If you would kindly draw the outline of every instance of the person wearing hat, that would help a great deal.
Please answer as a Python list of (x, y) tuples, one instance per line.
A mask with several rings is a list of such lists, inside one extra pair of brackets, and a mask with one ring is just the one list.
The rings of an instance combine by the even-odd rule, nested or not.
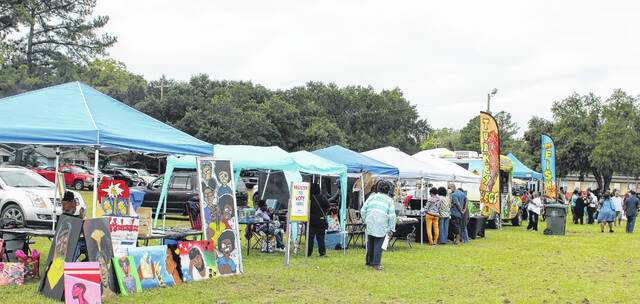
[(61, 202), (62, 208), (62, 214), (82, 218), (84, 219), (86, 211), (85, 211), (84, 207), (80, 209), (80, 212), (76, 215), (75, 215), (77, 207), (77, 201), (73, 192), (69, 191), (66, 191), (63, 197)]

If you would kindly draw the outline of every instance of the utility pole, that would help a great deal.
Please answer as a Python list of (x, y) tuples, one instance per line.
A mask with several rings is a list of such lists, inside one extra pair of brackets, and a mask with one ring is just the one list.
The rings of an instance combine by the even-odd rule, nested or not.
[(167, 84), (165, 84), (165, 78), (164, 74), (160, 80), (159, 79), (160, 85), (156, 85), (152, 87), (160, 88), (160, 92), (161, 94), (160, 99), (163, 100), (163, 94), (164, 88), (167, 88), (171, 86)]

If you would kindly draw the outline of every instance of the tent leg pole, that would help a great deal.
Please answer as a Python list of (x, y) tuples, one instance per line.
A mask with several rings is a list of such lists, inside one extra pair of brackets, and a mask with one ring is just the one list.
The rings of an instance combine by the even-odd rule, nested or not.
[[(60, 163), (59, 165), (60, 157), (60, 148), (58, 145), (56, 148), (55, 173), (54, 174), (55, 187), (54, 196), (53, 208), (52, 225), (52, 230), (55, 231), (56, 221), (57, 207), (58, 191), (59, 187), (58, 186), (61, 181), (59, 179), (59, 169)], [(62, 197), (60, 197), (60, 202), (62, 201)]]
[(424, 239), (423, 233), (424, 229), (423, 225), (424, 213), (423, 196), (424, 192), (424, 180), (425, 179), (421, 178), (420, 193), (420, 201), (421, 205), (420, 210), (420, 218), (421, 222), (420, 227), (420, 244), (423, 245), (423, 237)]
[(94, 179), (93, 184), (92, 205), (92, 218), (96, 218), (97, 198), (97, 194), (98, 174), (99, 154), (99, 150), (98, 146), (95, 147), (94, 158)]
[[(261, 194), (261, 200), (264, 200), (266, 188), (268, 183), (271, 172), (271, 169), (269, 169), (268, 172), (263, 189), (262, 193)], [(254, 205), (255, 207), (255, 203), (254, 201)]]

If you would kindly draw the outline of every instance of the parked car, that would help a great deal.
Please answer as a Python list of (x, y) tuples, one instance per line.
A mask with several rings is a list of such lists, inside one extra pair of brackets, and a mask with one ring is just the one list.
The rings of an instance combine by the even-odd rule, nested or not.
[[(181, 171), (174, 171), (168, 186), (167, 199), (167, 204), (166, 209), (168, 214), (177, 214), (186, 215), (185, 203), (188, 201), (199, 201), (199, 185), (196, 171)], [(141, 206), (152, 208), (154, 214), (158, 204), (164, 180), (164, 175), (156, 179), (145, 187), (135, 188), (145, 192), (144, 200)], [(244, 182), (240, 179), (236, 187), (236, 200), (238, 206), (246, 206), (248, 202), (248, 194)]]
[[(107, 179), (108, 180), (112, 180), (113, 178), (112, 176), (104, 173), (99, 169), (98, 170), (98, 175), (99, 185), (103, 180)], [(82, 165), (75, 165), (82, 168), (86, 170), (92, 175), (94, 175), (93, 169), (95, 168), (93, 167)]]
[(145, 169), (129, 168), (125, 168), (123, 169), (127, 171), (136, 177), (138, 177), (144, 180), (146, 185), (152, 182), (157, 178), (153, 176)]
[[(81, 190), (85, 188), (85, 187), (92, 191), (93, 185), (93, 175), (86, 170), (80, 167), (73, 165), (60, 165), (59, 172), (63, 173), (65, 184), (68, 186), (72, 186), (76, 190)], [(44, 169), (38, 169), (32, 168), (31, 170), (41, 175), (51, 182), (55, 182), (55, 167), (47, 167)]]
[[(51, 226), (54, 205), (55, 188), (55, 184), (51, 182), (42, 176), (26, 168), (0, 168), (0, 218), (10, 218), (23, 223), (27, 226), (32, 227), (42, 227)], [(86, 208), (85, 204), (82, 197), (78, 192), (72, 191), (77, 199), (77, 206), (76, 215), (79, 214), (81, 208)], [(60, 198), (59, 196), (55, 200), (59, 213), (61, 207)]]
[(247, 188), (252, 188), (259, 183), (259, 175), (258, 171), (252, 170), (242, 170), (240, 176)]
[(117, 169), (103, 169), (103, 172), (108, 174), (112, 176), (114, 180), (122, 180), (126, 182), (127, 187), (135, 187), (144, 186), (145, 184), (144, 180), (138, 177), (133, 176), (131, 173), (124, 169), (119, 168)]

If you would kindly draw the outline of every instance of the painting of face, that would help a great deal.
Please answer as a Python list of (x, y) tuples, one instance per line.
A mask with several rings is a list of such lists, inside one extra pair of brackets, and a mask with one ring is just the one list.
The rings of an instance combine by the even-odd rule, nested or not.
[(205, 188), (203, 191), (203, 193), (205, 201), (208, 205), (213, 204), (215, 198), (215, 194), (214, 191), (209, 188)]
[[(242, 257), (239, 244), (240, 235), (237, 221), (235, 220), (237, 209), (235, 198), (233, 167), (231, 159), (221, 159), (213, 157), (198, 157), (199, 181), (201, 188), (200, 196), (203, 225), (203, 231), (206, 241), (212, 241), (212, 248), (204, 249), (203, 245), (181, 245), (181, 268), (186, 280), (199, 280), (221, 275), (229, 275), (242, 273)], [(190, 249), (197, 246), (200, 256), (196, 250), (190, 252), (182, 250)], [(203, 278), (203, 270), (205, 274)]]
[(226, 186), (229, 180), (228, 172), (222, 171), (218, 174), (218, 178), (220, 182), (221, 182), (223, 186)]
[(204, 180), (208, 180), (211, 178), (212, 174), (212, 169), (210, 165), (205, 165), (203, 166), (202, 167), (202, 176)]
[[(49, 251), (43, 275), (38, 290), (45, 296), (58, 301), (63, 300), (65, 288), (63, 280), (65, 262), (69, 262), (73, 261), (76, 250), (78, 244), (78, 240), (82, 231), (83, 221), (82, 219), (62, 214), (56, 225), (57, 229)], [(72, 290), (70, 285), (69, 290)]]
[(118, 283), (120, 287), (120, 292), (124, 295), (126, 295), (138, 292), (142, 290), (137, 270), (132, 272), (132, 268), (135, 270), (136, 266), (131, 256), (125, 256), (123, 257), (113, 258), (113, 263)]
[(68, 246), (70, 225), (61, 230), (57, 238), (56, 237), (54, 258), (59, 258), (63, 259), (66, 257)]
[(230, 256), (231, 252), (233, 249), (233, 245), (231, 240), (229, 239), (223, 239), (221, 243), (221, 250), (225, 257), (227, 258)]

